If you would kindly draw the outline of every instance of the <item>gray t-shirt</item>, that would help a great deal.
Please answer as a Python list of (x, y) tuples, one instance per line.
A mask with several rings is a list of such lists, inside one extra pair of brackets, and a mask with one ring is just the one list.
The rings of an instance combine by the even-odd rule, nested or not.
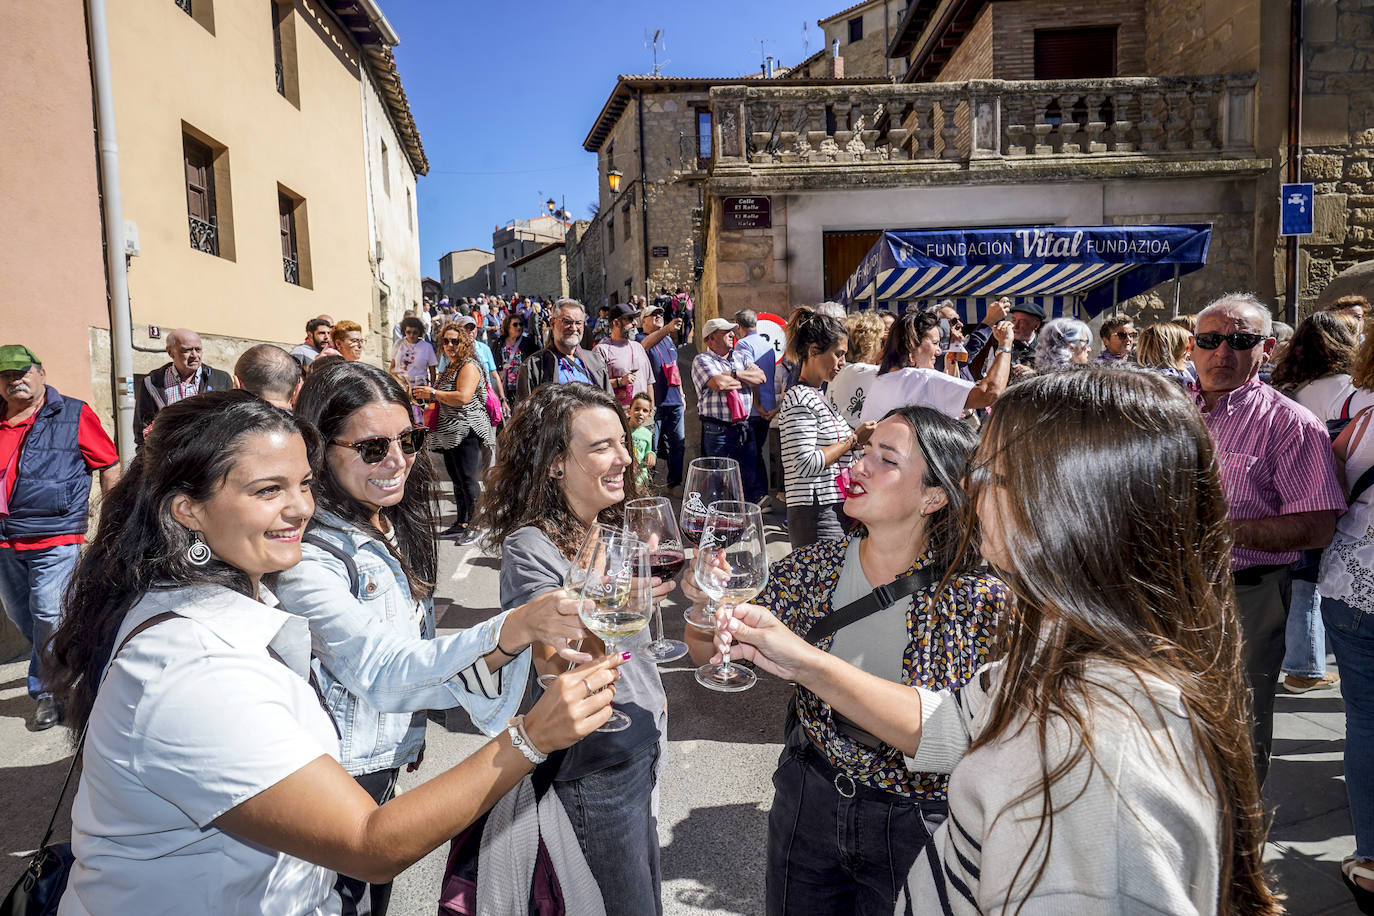
[[(910, 639), (907, 622), (911, 599), (904, 597), (891, 605), (839, 630), (832, 641), (830, 653), (871, 674), (896, 683), (905, 683), (904, 652)], [(874, 587), (863, 571), (860, 559), (861, 538), (850, 539), (832, 601), (832, 607), (838, 610), (866, 596)]]
[[(625, 761), (645, 747), (659, 741), (666, 724), (666, 699), (657, 664), (640, 650), (652, 640), (648, 627), (640, 633), (621, 642), (622, 649), (633, 652), (631, 660), (621, 667), (622, 677), (616, 684), (615, 707), (632, 719), (630, 727), (620, 732), (592, 734), (569, 748), (557, 777), (560, 781), (577, 779)], [(503, 610), (510, 610), (550, 590), (563, 587), (570, 562), (543, 532), (531, 525), (513, 532), (503, 543), (500, 576), (500, 601)], [(539, 693), (532, 667), (527, 705)]]

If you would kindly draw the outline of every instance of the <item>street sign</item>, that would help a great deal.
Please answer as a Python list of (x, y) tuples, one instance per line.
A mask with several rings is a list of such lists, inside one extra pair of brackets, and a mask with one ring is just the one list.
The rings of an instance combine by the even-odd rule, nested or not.
[(1292, 236), (1309, 235), (1313, 233), (1314, 185), (1310, 183), (1281, 185), (1281, 236)]
[(665, 258), (669, 257), (670, 250), (669, 246), (652, 246), (651, 251), (651, 257), (656, 258)]
[(758, 229), (771, 228), (771, 199), (767, 197), (731, 197), (723, 199), (723, 213), (722, 228), (729, 230)]

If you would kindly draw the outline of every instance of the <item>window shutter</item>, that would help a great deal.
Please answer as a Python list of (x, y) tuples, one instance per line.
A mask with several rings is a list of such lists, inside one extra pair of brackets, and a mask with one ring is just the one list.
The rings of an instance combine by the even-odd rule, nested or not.
[(213, 202), (212, 153), (206, 146), (189, 137), (184, 137), (184, 158), (186, 179), (188, 210), (189, 215), (205, 222), (212, 222), (214, 213)]
[(1034, 79), (1064, 79), (1106, 78), (1116, 76), (1116, 51), (1117, 27), (1054, 30), (1036, 30), (1034, 37)]

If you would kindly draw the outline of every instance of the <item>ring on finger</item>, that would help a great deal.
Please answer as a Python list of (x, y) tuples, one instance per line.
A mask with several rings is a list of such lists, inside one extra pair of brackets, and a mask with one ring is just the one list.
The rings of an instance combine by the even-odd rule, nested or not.
[(592, 688), (588, 680), (584, 677), (583, 679), (584, 685), (587, 688), (589, 697), (595, 694), (596, 691)]

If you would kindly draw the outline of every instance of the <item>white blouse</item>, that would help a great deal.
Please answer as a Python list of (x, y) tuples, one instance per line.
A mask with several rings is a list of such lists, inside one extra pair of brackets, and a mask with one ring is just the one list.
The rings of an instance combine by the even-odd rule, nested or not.
[[(1318, 591), (1322, 596), (1337, 599), (1361, 611), (1374, 611), (1374, 487), (1370, 487), (1338, 518), (1332, 542), (1323, 552), (1319, 575)], [(1348, 499), (1351, 488), (1374, 463), (1374, 429), (1371, 425), (1372, 411), (1352, 421), (1351, 445), (1344, 467), (1344, 489)]]
[(121, 913), (156, 914), (326, 914), (339, 912), (332, 871), (239, 839), (212, 825), (217, 818), (324, 755), (338, 758), (337, 733), (309, 680), (310, 639), (307, 622), (222, 587), (154, 589), (129, 611), (115, 645), (140, 622), (169, 611), (180, 616), (151, 626), (124, 646), (110, 666), (91, 713), (79, 785), (72, 809), (72, 845), (76, 859), (58, 912), (63, 916)]

